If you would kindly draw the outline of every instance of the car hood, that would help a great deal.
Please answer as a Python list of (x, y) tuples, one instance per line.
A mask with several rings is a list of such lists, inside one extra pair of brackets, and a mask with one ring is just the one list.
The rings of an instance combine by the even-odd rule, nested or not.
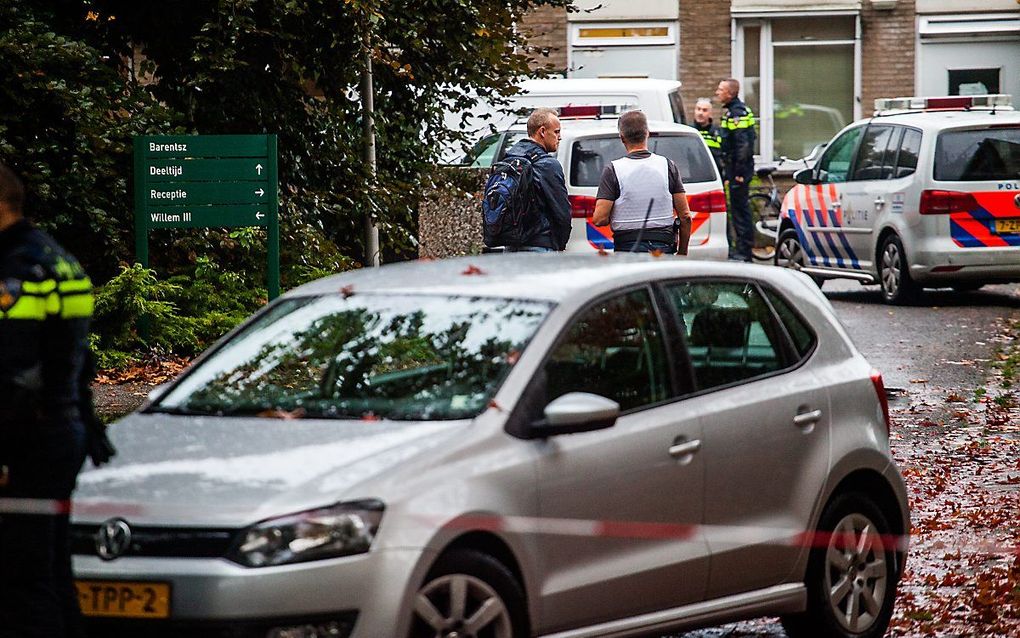
[(365, 482), (381, 474), (390, 474), (401, 465), (467, 427), (471, 421), (416, 422), (205, 417), (135, 414), (111, 426), (108, 433), (118, 452), (110, 464), (82, 471), (74, 497), (73, 516), (77, 523), (99, 522), (112, 517), (123, 517), (135, 524), (190, 526), (239, 526), (352, 498), (378, 497)]

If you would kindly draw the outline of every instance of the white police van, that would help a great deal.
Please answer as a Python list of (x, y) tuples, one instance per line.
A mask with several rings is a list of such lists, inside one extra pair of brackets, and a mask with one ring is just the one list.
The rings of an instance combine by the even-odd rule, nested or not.
[(794, 173), (796, 185), (783, 200), (775, 265), (800, 269), (820, 282), (828, 278), (852, 278), (867, 284), (880, 283), (885, 301), (897, 304), (912, 302), (922, 287), (948, 287), (971, 291), (988, 283), (1020, 281), (1020, 112), (1014, 111), (1010, 95), (877, 99), (875, 116), (852, 124), (835, 135), (814, 167)]

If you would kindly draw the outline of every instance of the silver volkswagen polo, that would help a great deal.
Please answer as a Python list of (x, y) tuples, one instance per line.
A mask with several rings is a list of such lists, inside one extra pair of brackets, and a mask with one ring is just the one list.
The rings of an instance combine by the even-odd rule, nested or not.
[(879, 637), (887, 627), (906, 554), (909, 517), (903, 480), (889, 453), (888, 414), (881, 378), (857, 351), (808, 276), (782, 269), (629, 255), (589, 256), (512, 254), (396, 265), (338, 275), (292, 290), (228, 335), (141, 410), (111, 426), (120, 453), (112, 464), (82, 473), (75, 502), (73, 543), (79, 599), (96, 635), (409, 638), (479, 638), (636, 636), (716, 624), (757, 615), (779, 615), (793, 637)]

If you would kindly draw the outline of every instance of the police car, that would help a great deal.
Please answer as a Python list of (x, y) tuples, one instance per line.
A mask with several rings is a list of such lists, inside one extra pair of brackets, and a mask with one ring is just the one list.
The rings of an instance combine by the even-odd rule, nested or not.
[[(600, 250), (612, 251), (614, 247), (612, 232), (608, 226), (598, 227), (592, 221), (598, 187), (604, 166), (626, 154), (618, 133), (618, 115), (631, 107), (612, 108), (605, 106), (564, 106), (559, 109), (562, 136), (557, 156), (563, 167), (573, 220), (567, 252), (591, 253)], [(710, 151), (697, 130), (689, 126), (672, 122), (649, 121), (650, 136), (648, 146), (651, 151), (669, 158), (677, 164), (686, 193), (692, 216), (692, 231), (688, 258), (726, 260), (728, 252), (726, 199), (719, 173)], [(464, 162), (474, 167), (489, 166), (503, 156), (519, 140), (527, 137), (526, 124), (522, 122), (508, 128), (495, 143), (499, 146), (478, 147)]]
[(974, 290), (988, 283), (1020, 281), (1020, 112), (1014, 111), (1010, 95), (877, 99), (875, 116), (852, 124), (835, 135), (814, 167), (793, 174), (797, 184), (783, 200), (775, 265), (800, 269), (820, 282), (828, 278), (853, 278), (865, 284), (880, 284), (885, 302), (900, 304), (912, 301), (923, 287), (951, 287), (958, 290)]

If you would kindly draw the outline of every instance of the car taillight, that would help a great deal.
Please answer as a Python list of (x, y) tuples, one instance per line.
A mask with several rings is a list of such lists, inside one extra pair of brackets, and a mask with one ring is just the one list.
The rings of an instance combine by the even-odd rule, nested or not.
[(973, 210), (979, 206), (971, 193), (945, 190), (926, 190), (921, 193), (919, 213), (923, 215), (946, 214)]
[(693, 212), (718, 213), (726, 213), (726, 199), (724, 191), (720, 190), (714, 190), (709, 192), (687, 195), (689, 207)]
[(887, 435), (891, 433), (891, 423), (889, 411), (888, 401), (881, 372), (876, 369), (872, 369), (870, 377), (872, 382), (883, 413)]
[(595, 208), (596, 198), (592, 196), (570, 195), (568, 197), (571, 209), (571, 216), (574, 218), (587, 218), (593, 216)]

